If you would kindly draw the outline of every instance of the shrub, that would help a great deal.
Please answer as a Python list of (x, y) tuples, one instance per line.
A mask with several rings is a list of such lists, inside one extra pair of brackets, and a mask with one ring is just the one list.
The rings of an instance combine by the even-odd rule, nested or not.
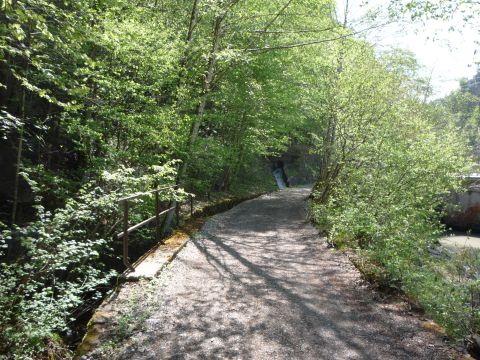
[[(118, 229), (119, 217), (117, 200), (123, 196), (140, 191), (150, 190), (154, 182), (163, 181), (172, 181), (175, 173), (174, 163), (169, 163), (164, 166), (154, 168), (155, 175), (135, 176), (133, 169), (121, 168), (114, 172), (103, 172), (100, 181), (89, 183), (83, 187), (75, 199), (69, 199), (64, 207), (51, 214), (40, 206), (36, 207), (37, 219), (23, 227), (16, 226), (2, 231), (0, 239), (0, 310), (0, 353), (5, 353), (16, 358), (34, 358), (46, 350), (48, 342), (58, 342), (56, 333), (67, 330), (79, 308), (84, 307), (102, 296), (102, 291), (116, 274), (104, 261), (115, 256), (112, 251), (113, 235)], [(152, 211), (142, 200), (137, 200), (140, 210), (137, 216), (144, 216)]]

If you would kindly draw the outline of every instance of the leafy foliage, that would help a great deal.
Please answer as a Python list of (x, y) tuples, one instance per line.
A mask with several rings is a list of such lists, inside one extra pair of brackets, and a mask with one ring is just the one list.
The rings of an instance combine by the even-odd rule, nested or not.
[[(20, 357), (41, 353), (45, 345), (44, 341), (53, 333), (67, 330), (68, 326), (82, 310), (86, 309), (103, 295), (102, 291), (117, 273), (106, 266), (106, 259), (118, 256), (113, 251), (115, 235), (119, 230), (120, 218), (117, 203), (118, 199), (135, 192), (151, 189), (153, 183), (160, 179), (172, 181), (175, 168), (170, 165), (155, 168), (155, 175), (135, 176), (132, 168), (123, 168), (116, 172), (104, 172), (95, 183), (86, 184), (80, 191), (77, 198), (68, 200), (65, 207), (58, 209), (53, 213), (48, 212), (40, 205), (36, 207), (38, 219), (23, 227), (15, 226), (2, 232), (0, 238), (2, 250), (0, 257), (4, 259), (1, 265), (0, 306), (3, 315), (0, 322), (2, 351), (8, 351)], [(152, 213), (152, 205), (135, 214), (140, 218)]]
[[(303, 165), (287, 170), (300, 179), (318, 178), (313, 195), (314, 216), (338, 243), (357, 243), (369, 258), (380, 264), (407, 289), (412, 289), (417, 275), (430, 279), (432, 272), (423, 272), (424, 260), (438, 230), (437, 210), (447, 192), (458, 187), (458, 176), (468, 170), (464, 141), (455, 135), (452, 123), (461, 126), (474, 147), (478, 128), (474, 94), (462, 92), (446, 100), (446, 107), (426, 103), (429, 83), (417, 76), (415, 57), (401, 50), (377, 56), (371, 45), (354, 38), (352, 30), (338, 22), (333, 15), (335, 4), (332, 0), (271, 1), (203, 0), (81, 0), (3, 0), (0, 4), (0, 144), (2, 155), (0, 220), (3, 225), (0, 283), (0, 350), (11, 356), (32, 358), (44, 356), (50, 343), (96, 298), (112, 277), (113, 235), (118, 226), (116, 200), (122, 196), (151, 188), (154, 183), (181, 183), (188, 191), (205, 196), (215, 191), (241, 191), (246, 188), (271, 189), (270, 161), (283, 155), (299, 158)], [(442, 17), (449, 4), (392, 1), (391, 11)], [(153, 212), (147, 202), (138, 201), (134, 222)], [(434, 314), (448, 314), (436, 302), (424, 300)], [(304, 160), (309, 155), (316, 161), (313, 167)], [(431, 299), (433, 288), (421, 296)]]
[[(370, 50), (354, 44), (345, 56), (342, 73), (335, 74), (337, 86), (331, 100), (335, 115), (336, 132), (327, 149), (320, 147), (319, 152), (329, 152), (326, 175), (320, 178), (314, 190), (312, 207), (314, 219), (328, 232), (331, 241), (340, 246), (348, 246), (358, 249), (359, 254), (373, 264), (381, 266), (386, 272), (391, 286), (396, 286), (410, 295), (446, 327), (452, 335), (461, 336), (478, 329), (471, 326), (468, 308), (469, 285), (452, 283), (437, 273), (429, 250), (434, 248), (442, 228), (439, 221), (442, 205), (449, 192), (461, 190), (461, 177), (471, 169), (464, 140), (456, 135), (454, 123), (439, 119), (434, 105), (425, 105), (411, 77), (405, 77), (402, 68), (409, 62), (402, 60), (400, 69), (395, 64), (399, 59), (390, 55), (378, 61), (371, 55)], [(409, 70), (415, 74), (415, 66)], [(360, 55), (363, 61), (355, 60)]]
[(447, 114), (453, 117), (453, 120), (459, 129), (459, 130), (468, 140), (469, 144), (472, 148), (474, 157), (475, 155), (477, 162), (480, 155), (479, 131), (480, 121), (480, 70), (472, 80), (463, 80), (460, 85), (460, 89), (456, 90), (446, 97), (439, 101), (441, 105), (445, 108)]

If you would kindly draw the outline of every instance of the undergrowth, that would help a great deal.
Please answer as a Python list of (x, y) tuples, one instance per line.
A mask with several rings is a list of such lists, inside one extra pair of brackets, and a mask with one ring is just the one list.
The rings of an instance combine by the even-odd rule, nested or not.
[[(402, 227), (401, 235), (376, 237), (370, 233), (341, 232), (338, 221), (328, 232), (330, 242), (335, 246), (342, 249), (348, 249), (351, 253), (350, 259), (366, 280), (381, 288), (397, 290), (405, 294), (414, 307), (419, 308), (443, 327), (452, 339), (461, 340), (480, 331), (480, 251), (472, 249), (465, 249), (454, 252), (442, 249), (438, 242), (438, 231), (433, 223), (423, 223), (415, 229)], [(405, 236), (409, 231), (417, 231), (411, 236)], [(327, 217), (333, 223), (334, 219), (331, 215)]]

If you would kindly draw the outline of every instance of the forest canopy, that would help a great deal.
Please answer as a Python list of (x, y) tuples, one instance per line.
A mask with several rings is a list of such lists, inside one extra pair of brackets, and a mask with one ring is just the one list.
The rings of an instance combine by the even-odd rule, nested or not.
[[(462, 89), (439, 102), (426, 102), (429, 90), (412, 55), (400, 49), (381, 54), (349, 27), (348, 18), (337, 20), (334, 0), (297, 0), (241, 1), (235, 0), (2, 0), (0, 10), (0, 221), (2, 228), (0, 240), (0, 352), (19, 359), (45, 357), (52, 343), (60, 343), (76, 320), (103, 294), (117, 274), (110, 265), (117, 257), (114, 236), (120, 228), (117, 199), (161, 185), (175, 184), (198, 197), (208, 197), (211, 193), (274, 190), (270, 164), (276, 159), (289, 159), (286, 166), (293, 185), (314, 184), (311, 199), (312, 219), (338, 243), (355, 243), (366, 257), (385, 267), (394, 281), (404, 283), (404, 290), (416, 293), (434, 315), (446, 322), (452, 335), (463, 336), (479, 329), (479, 309), (467, 320), (449, 324), (443, 303), (436, 303), (413, 286), (439, 228), (439, 211), (447, 194), (461, 188), (461, 178), (472, 169), (472, 153), (478, 156), (478, 94), (465, 84)], [(439, 16), (448, 10), (442, 8), (392, 2), (392, 10)], [(470, 284), (457, 289), (455, 311), (463, 311)], [(136, 220), (153, 210), (142, 204)]]

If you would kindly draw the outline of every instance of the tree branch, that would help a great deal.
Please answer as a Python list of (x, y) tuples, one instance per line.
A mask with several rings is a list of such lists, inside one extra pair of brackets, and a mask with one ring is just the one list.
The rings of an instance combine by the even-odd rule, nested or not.
[(282, 14), (292, 2), (294, 0), (288, 0), (287, 2), (275, 16), (264, 28), (264, 32), (266, 32), (273, 24)]
[(308, 33), (318, 33), (333, 30), (339, 27), (337, 26), (332, 26), (334, 27), (330, 27), (322, 29), (311, 29), (295, 30), (275, 31), (256, 30), (248, 31), (248, 33), (265, 34), (287, 34)]
[(338, 40), (348, 38), (366, 31), (381, 27), (386, 25), (389, 23), (374, 26), (347, 34), (332, 38), (316, 40), (298, 43), (282, 45), (260, 48), (254, 48), (246, 49), (246, 51), (253, 52), (264, 52), (276, 50), (290, 49), (293, 48), (319, 44)]

